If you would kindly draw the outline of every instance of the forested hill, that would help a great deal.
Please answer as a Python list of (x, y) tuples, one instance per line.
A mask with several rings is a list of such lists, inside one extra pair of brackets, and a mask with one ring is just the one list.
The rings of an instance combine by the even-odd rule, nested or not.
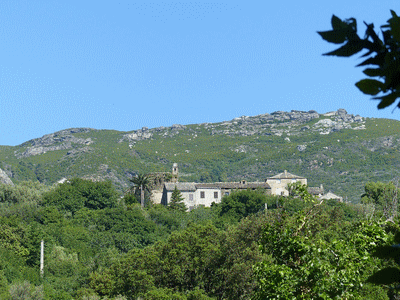
[(0, 180), (17, 183), (23, 180), (37, 180), (46, 184), (51, 184), (63, 178), (76, 177), (111, 180), (120, 190), (127, 189), (129, 178), (138, 173), (170, 171), (174, 162), (179, 163), (180, 181), (193, 181), (210, 182), (215, 181), (262, 180), (285, 170), (308, 178), (309, 185), (314, 186), (324, 185), (325, 190), (329, 190), (352, 201), (358, 201), (367, 181), (387, 181), (399, 176), (400, 164), (399, 152), (400, 140), (400, 122), (395, 120), (366, 118), (349, 114), (343, 108), (335, 112), (320, 114), (315, 111), (304, 111), (278, 112), (250, 117), (242, 116), (229, 121), (186, 125), (173, 125), (169, 127), (147, 128), (126, 132), (80, 128), (67, 129), (28, 141), (15, 147), (0, 146)]

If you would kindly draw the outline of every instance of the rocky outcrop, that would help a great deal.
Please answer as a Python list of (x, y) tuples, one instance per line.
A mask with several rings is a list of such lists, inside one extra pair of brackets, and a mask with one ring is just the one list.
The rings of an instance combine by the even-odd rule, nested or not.
[[(204, 128), (210, 130), (212, 135), (223, 134), (233, 136), (248, 136), (260, 134), (281, 136), (286, 134), (289, 135), (298, 135), (302, 132), (319, 132), (322, 134), (327, 134), (344, 129), (365, 129), (363, 123), (364, 119), (362, 117), (349, 114), (342, 108), (337, 111), (324, 114), (318, 114), (315, 110), (305, 111), (301, 111), (293, 110), (289, 112), (279, 111), (269, 114), (265, 114), (252, 117), (244, 116), (220, 123), (210, 124), (203, 124)], [(323, 118), (312, 126), (304, 125), (312, 120), (320, 118)], [(351, 123), (360, 123), (355, 126)]]
[(0, 183), (9, 185), (13, 185), (13, 183), (7, 174), (1, 169), (0, 170)]
[(87, 128), (72, 128), (45, 135), (43, 137), (31, 140), (22, 144), (21, 146), (34, 147), (41, 147), (48, 146), (60, 143), (68, 142), (78, 144), (83, 144), (88, 145), (94, 142), (90, 138), (86, 139), (76, 137), (72, 134), (79, 133), (84, 133), (96, 130), (95, 129)]
[[(321, 114), (313, 110), (306, 111), (292, 110), (290, 112), (278, 111), (255, 116), (243, 116), (235, 118), (229, 121), (225, 121), (218, 123), (205, 123), (197, 124), (197, 127), (175, 124), (169, 127), (160, 127), (150, 129), (146, 127), (124, 134), (118, 142), (128, 141), (131, 148), (138, 141), (151, 139), (156, 135), (167, 138), (186, 132), (190, 132), (194, 135), (202, 130), (206, 130), (212, 135), (246, 136), (261, 135), (273, 135), (277, 136), (292, 135), (298, 135), (308, 133), (314, 133), (327, 134), (345, 129), (365, 129), (364, 118), (350, 114), (344, 109), (338, 109), (337, 111)], [(306, 124), (315, 119), (321, 119), (313, 125)]]
[(118, 142), (120, 143), (126, 140), (129, 142), (142, 140), (149, 139), (153, 136), (153, 133), (149, 131), (150, 130), (146, 127), (142, 127), (141, 129), (125, 134), (123, 136)]
[(76, 137), (72, 134), (77, 133), (81, 133), (88, 132), (95, 129), (85, 128), (73, 128), (60, 131), (55, 133), (49, 134), (37, 139), (34, 139), (20, 145), (22, 149), (14, 151), (14, 155), (18, 158), (25, 158), (31, 156), (40, 155), (52, 151), (72, 149), (74, 144), (87, 146), (93, 143), (93, 140), (90, 138), (85, 139)]

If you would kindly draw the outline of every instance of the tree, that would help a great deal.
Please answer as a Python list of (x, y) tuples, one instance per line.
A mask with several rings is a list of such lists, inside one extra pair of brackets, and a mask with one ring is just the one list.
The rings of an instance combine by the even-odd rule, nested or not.
[(225, 216), (234, 220), (238, 221), (243, 218), (251, 214), (254, 214), (264, 209), (267, 198), (265, 194), (261, 191), (247, 190), (242, 191), (236, 191), (228, 195), (223, 197), (220, 204), (217, 205), (220, 207), (220, 216)]
[(379, 182), (368, 182), (365, 186), (365, 192), (362, 196), (361, 201), (364, 204), (372, 204), (377, 207), (379, 211), (382, 211), (385, 218), (393, 221), (393, 218), (397, 215), (397, 211), (398, 197), (399, 190), (396, 185), (392, 182), (387, 183)]
[(11, 285), (9, 289), (10, 298), (8, 299), (13, 300), (40, 300), (44, 299), (44, 295), (43, 286), (40, 286), (36, 287), (32, 285), (27, 281), (24, 281), (24, 282)]
[(54, 189), (44, 194), (43, 199), (45, 205), (53, 205), (62, 211), (66, 211), (75, 214), (80, 209), (84, 207), (92, 209), (101, 209), (114, 207), (116, 205), (118, 194), (110, 181), (95, 182), (79, 178), (73, 178), (59, 185)]
[(170, 209), (182, 211), (186, 211), (187, 210), (186, 205), (182, 202), (184, 199), (181, 193), (178, 189), (176, 185), (173, 191), (171, 196), (171, 200), (169, 205)]
[[(375, 68), (367, 68), (362, 72), (369, 77), (376, 77), (382, 79), (383, 81), (372, 79), (363, 79), (355, 84), (363, 93), (374, 96), (372, 99), (379, 100), (378, 109), (384, 108), (394, 103), (400, 95), (400, 19), (395, 12), (391, 10), (392, 18), (388, 19), (387, 24), (381, 26), (382, 32), (383, 42), (378, 36), (374, 29), (374, 24), (363, 23), (367, 26), (365, 36), (362, 40), (357, 33), (357, 21), (353, 18), (342, 20), (333, 14), (331, 21), (333, 30), (317, 32), (323, 39), (331, 43), (338, 44), (346, 43), (334, 51), (323, 54), (335, 56), (349, 57), (365, 49), (368, 52), (361, 56), (368, 58), (356, 66), (366, 66), (371, 65)], [(397, 105), (400, 109), (400, 100)]]
[(367, 293), (380, 295), (373, 299), (386, 299), (386, 293), (382, 288), (366, 284), (369, 275), (382, 266), (383, 262), (372, 255), (378, 244), (386, 243), (390, 237), (384, 229), (383, 224), (362, 222), (347, 223), (333, 214), (328, 215), (323, 212), (322, 205), (315, 204), (311, 209), (318, 212), (311, 215), (303, 212), (291, 216), (275, 214), (275, 221), (266, 224), (261, 241), (261, 252), (267, 256), (265, 260), (254, 266), (255, 277), (258, 282), (258, 287), (254, 299), (366, 299)]
[(144, 203), (145, 195), (144, 197), (145, 190), (150, 191), (150, 182), (148, 176), (143, 174), (138, 174), (137, 176), (129, 180), (134, 184), (133, 188), (136, 192), (139, 191), (140, 191), (141, 206), (144, 207)]

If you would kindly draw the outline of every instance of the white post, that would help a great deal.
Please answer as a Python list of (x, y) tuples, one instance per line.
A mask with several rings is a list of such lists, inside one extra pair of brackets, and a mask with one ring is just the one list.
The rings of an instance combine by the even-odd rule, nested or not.
[(41, 244), (40, 259), (40, 276), (43, 277), (44, 269), (44, 242), (45, 241), (41, 240)]

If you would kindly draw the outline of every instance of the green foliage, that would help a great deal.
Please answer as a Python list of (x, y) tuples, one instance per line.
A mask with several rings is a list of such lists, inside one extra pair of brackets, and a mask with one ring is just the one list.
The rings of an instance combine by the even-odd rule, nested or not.
[[(391, 11), (392, 17), (388, 20), (388, 24), (381, 26), (382, 30), (383, 40), (380, 39), (374, 29), (374, 25), (365, 23), (367, 27), (364, 39), (360, 38), (357, 33), (357, 24), (354, 18), (343, 21), (333, 14), (331, 22), (333, 29), (330, 31), (318, 32), (323, 39), (331, 43), (339, 44), (346, 43), (338, 49), (325, 54), (338, 56), (349, 57), (365, 49), (369, 51), (362, 56), (368, 58), (357, 66), (364, 66), (371, 65), (375, 68), (366, 68), (363, 73), (370, 77), (380, 77), (384, 82), (373, 79), (363, 79), (355, 84), (363, 93), (375, 96), (373, 99), (379, 100), (378, 109), (384, 108), (394, 103), (400, 96), (400, 53), (399, 49), (400, 43), (400, 19), (393, 10)], [(396, 107), (400, 107), (399, 101)], [(382, 93), (379, 97), (375, 95)]]
[(214, 297), (218, 299), (248, 299), (256, 286), (253, 277), (252, 264), (261, 261), (261, 256), (257, 242), (262, 230), (265, 221), (263, 217), (244, 218), (237, 226), (230, 226), (226, 232), (219, 230), (210, 224), (201, 225), (191, 224), (184, 230), (179, 232), (173, 232), (167, 240), (158, 242), (152, 246), (139, 250), (133, 250), (126, 257), (115, 263), (108, 269), (92, 275), (90, 287), (100, 295), (109, 296), (120, 294), (132, 299), (141, 295), (156, 297), (169, 299), (171, 292), (184, 299), (210, 299)]
[(149, 218), (156, 224), (161, 227), (169, 233), (176, 230), (181, 229), (183, 226), (185, 221), (186, 213), (178, 210), (173, 210), (169, 209), (163, 205), (159, 204), (158, 205), (154, 205), (148, 210)]
[(138, 203), (140, 203), (140, 199), (137, 198), (135, 194), (136, 193), (129, 192), (125, 194), (123, 198), (122, 198), (124, 202), (126, 205), (130, 205)]
[[(44, 299), (162, 299), (248, 299), (256, 297), (276, 295), (286, 299), (294, 294), (301, 298), (301, 290), (304, 298), (343, 297), (368, 299), (370, 294), (376, 299), (385, 299), (387, 287), (365, 282), (372, 274), (395, 267), (395, 258), (375, 256), (379, 249), (373, 245), (391, 245), (395, 228), (360, 221), (366, 205), (352, 205), (330, 201), (316, 204), (307, 200), (306, 187), (299, 187), (300, 193), (288, 198), (268, 196), (259, 191), (245, 191), (233, 193), (222, 202), (209, 207), (200, 207), (188, 212), (170, 209), (161, 205), (152, 205), (143, 209), (136, 203), (118, 202), (112, 187), (82, 180), (73, 180), (68, 184), (61, 184), (44, 193), (41, 185), (30, 186), (32, 194), (38, 197), (25, 203), (19, 195), (12, 201), (3, 202), (0, 220), (0, 286), (6, 287), (5, 296), (0, 292), (0, 298), (8, 299), (10, 286), (16, 286), (25, 280), (29, 282), (31, 291), (42, 284)], [(38, 262), (41, 238), (45, 240), (45, 272), (43, 280), (39, 277)], [(382, 202), (377, 189), (371, 187), (369, 197)], [(74, 209), (64, 209), (64, 202)], [(260, 251), (258, 242), (262, 236), (262, 246)], [(271, 234), (266, 236), (265, 228)]]
[(399, 293), (400, 273), (399, 264), (400, 254), (400, 229), (397, 223), (388, 223), (388, 227), (390, 232), (394, 233), (394, 241), (395, 245), (382, 244), (377, 247), (372, 254), (374, 256), (378, 258), (387, 260), (393, 263), (390, 265), (386, 266), (368, 277), (368, 282), (384, 287), (390, 286), (392, 291), (395, 293)]
[(43, 300), (44, 296), (43, 287), (41, 286), (36, 287), (31, 285), (28, 281), (25, 281), (21, 283), (16, 283), (10, 286), (9, 289), (9, 294), (10, 300)]
[(25, 203), (29, 202), (37, 204), (40, 203), (42, 194), (50, 188), (38, 182), (28, 181), (23, 181), (16, 185), (12, 185), (0, 184), (0, 203), (7, 203), (12, 204), (21, 203)]
[(171, 196), (171, 200), (168, 206), (170, 209), (175, 210), (181, 211), (185, 211), (187, 210), (186, 205), (182, 202), (184, 199), (181, 193), (178, 189), (176, 185)]
[(172, 289), (163, 288), (159, 288), (157, 289), (153, 289), (149, 291), (145, 294), (144, 299), (155, 300), (170, 300), (174, 299), (179, 300), (187, 300), (187, 298), (184, 294), (177, 292)]
[(288, 186), (289, 191), (290, 195), (299, 197), (306, 203), (313, 203), (317, 202), (317, 198), (309, 193), (308, 190), (308, 186), (301, 183), (301, 182), (298, 181), (294, 183), (289, 183)]
[(145, 218), (140, 208), (135, 207), (126, 210), (120, 207), (115, 208), (109, 208), (95, 211), (84, 209), (78, 212), (74, 221), (75, 222), (91, 230), (91, 236), (90, 240), (94, 250), (98, 251), (102, 249), (102, 247), (115, 247), (124, 253), (136, 247), (143, 247), (152, 243), (157, 239), (156, 226), (153, 222)]
[[(169, 171), (173, 162), (178, 162), (180, 169), (180, 181), (190, 181), (199, 182), (203, 173), (209, 173), (208, 181), (238, 181), (242, 179), (258, 181), (277, 174), (286, 169), (295, 174), (305, 176), (311, 186), (317, 186), (322, 183), (327, 190), (331, 190), (353, 202), (359, 202), (365, 183), (369, 181), (388, 181), (400, 175), (400, 159), (398, 155), (400, 122), (394, 120), (365, 118), (362, 122), (348, 123), (352, 128), (365, 124), (365, 130), (345, 129), (325, 135), (319, 134), (314, 127), (317, 122), (323, 119), (335, 120), (338, 116), (322, 116), (296, 125), (290, 121), (266, 120), (263, 116), (251, 117), (248, 123), (241, 121), (228, 127), (232, 133), (224, 134), (227, 126), (220, 123), (211, 124), (190, 125), (172, 134), (171, 128), (149, 130), (153, 135), (150, 139), (137, 141), (133, 144), (126, 141), (119, 143), (125, 132), (96, 130), (71, 134), (78, 138), (92, 139), (91, 150), (85, 152), (86, 146), (72, 143), (75, 153), (66, 154), (70, 150), (49, 151), (40, 155), (16, 158), (14, 153), (24, 153), (31, 143), (0, 150), (0, 168), (12, 171), (14, 184), (26, 180), (37, 180), (36, 173), (41, 174), (46, 178), (41, 182), (52, 184), (64, 177), (90, 177), (111, 179), (119, 192), (125, 191), (129, 180), (127, 174), (131, 174)], [(276, 130), (288, 130), (288, 121), (290, 125), (290, 142), (283, 139), (287, 136), (275, 136), (270, 125), (274, 124)], [(257, 133), (245, 137), (240, 134), (245, 129)], [(301, 144), (307, 145), (306, 151), (298, 151), (296, 147)], [(15, 214), (9, 207), (3, 206), (8, 214)], [(300, 131), (306, 124), (311, 130)], [(253, 126), (259, 126), (255, 131), (249, 129)], [(246, 152), (235, 152), (243, 148)], [(148, 195), (145, 190), (145, 202)], [(140, 200), (140, 191), (136, 197)]]
[(95, 182), (78, 178), (74, 178), (59, 185), (51, 191), (44, 194), (43, 199), (44, 205), (53, 205), (64, 212), (76, 213), (81, 208), (86, 207), (90, 209), (96, 209), (111, 208), (116, 205), (117, 197), (117, 193), (115, 189), (109, 181), (105, 182)]
[(220, 206), (220, 215), (233, 220), (239, 220), (251, 214), (254, 214), (264, 210), (267, 198), (263, 191), (245, 190), (247, 191), (237, 191), (233, 192), (229, 195), (225, 195), (218, 206)]
[[(369, 275), (380, 266), (380, 262), (372, 254), (377, 245), (389, 243), (390, 237), (381, 224), (361, 222), (344, 223), (341, 217), (336, 214), (329, 214), (323, 213), (323, 204), (316, 204), (303, 212), (299, 212), (292, 217), (276, 214), (275, 221), (266, 225), (261, 242), (261, 248), (268, 258), (254, 268), (258, 284), (258, 288), (255, 299), (364, 299), (363, 286)], [(373, 291), (372, 286), (367, 287)], [(336, 224), (341, 224), (340, 228)]]
[(150, 189), (150, 181), (148, 176), (143, 174), (139, 174), (135, 177), (129, 180), (133, 183), (133, 187), (132, 189), (136, 192), (134, 193), (139, 193), (140, 197), (140, 202), (142, 207), (144, 207), (145, 203), (145, 191), (149, 191)]
[(0, 248), (12, 251), (12, 252), (21, 257), (26, 257), (29, 255), (29, 251), (24, 245), (26, 234), (26, 229), (17, 220), (13, 219), (0, 218)]
[(365, 186), (365, 193), (362, 195), (361, 202), (365, 204), (373, 204), (377, 209), (378, 214), (383, 214), (386, 219), (392, 219), (397, 215), (398, 211), (398, 202), (399, 188), (392, 182), (387, 183), (379, 182), (368, 182)]

